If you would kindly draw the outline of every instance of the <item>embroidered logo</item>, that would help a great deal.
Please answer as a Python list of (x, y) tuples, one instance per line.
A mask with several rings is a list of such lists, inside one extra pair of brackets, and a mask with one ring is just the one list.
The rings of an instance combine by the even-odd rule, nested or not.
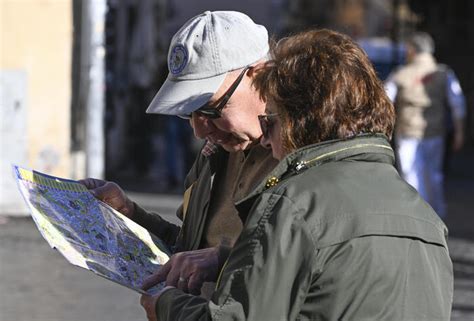
[(186, 49), (183, 45), (179, 44), (178, 43), (172, 50), (169, 57), (169, 68), (170, 72), (174, 75), (179, 74), (185, 67), (188, 61), (188, 54)]

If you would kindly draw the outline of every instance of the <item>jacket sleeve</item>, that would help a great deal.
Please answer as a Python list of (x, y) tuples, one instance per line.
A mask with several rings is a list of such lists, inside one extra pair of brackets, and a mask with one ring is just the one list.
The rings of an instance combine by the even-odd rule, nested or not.
[(220, 275), (215, 292), (210, 303), (195, 296), (185, 294), (176, 288), (164, 293), (157, 302), (157, 313), (159, 321), (173, 320), (295, 320), (298, 316), (311, 282), (312, 274), (311, 263), (314, 258), (314, 246), (308, 226), (304, 219), (304, 212), (298, 209), (288, 198), (272, 194), (264, 194), (254, 204), (242, 233), (235, 245)]
[[(158, 237), (167, 244), (170, 249), (176, 248), (176, 243), (181, 229), (180, 226), (171, 223), (164, 219), (159, 214), (148, 212), (135, 203), (134, 204), (135, 208), (133, 220), (140, 225)], [(184, 184), (185, 190), (190, 187), (199, 176), (200, 171), (205, 161), (203, 156), (199, 153), (191, 169), (187, 175)], [(177, 209), (176, 214), (179, 219), (183, 220), (183, 204)]]
[(148, 212), (139, 206), (135, 202), (134, 205), (135, 208), (133, 217), (134, 221), (165, 242), (170, 249), (174, 246), (175, 243), (180, 230), (180, 227), (167, 221), (157, 214)]
[(459, 82), (456, 76), (450, 68), (447, 72), (446, 90), (448, 103), (453, 119), (457, 120), (460, 119), (464, 119), (466, 115), (466, 105), (465, 98), (463, 93)]

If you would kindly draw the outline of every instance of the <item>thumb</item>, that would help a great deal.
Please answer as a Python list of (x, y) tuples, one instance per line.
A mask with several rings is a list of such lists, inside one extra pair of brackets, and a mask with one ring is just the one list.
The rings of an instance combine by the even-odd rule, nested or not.
[(110, 186), (109, 186), (106, 184), (102, 185), (90, 190), (91, 193), (97, 198), (103, 201), (108, 197), (112, 197), (111, 192), (112, 192)]
[(107, 182), (102, 180), (93, 178), (86, 178), (76, 181), (79, 183), (86, 186), (89, 189), (94, 189), (105, 184)]
[(156, 272), (150, 276), (145, 279), (142, 285), (142, 290), (147, 290), (156, 285), (166, 280), (167, 275), (169, 272), (171, 268), (171, 263), (170, 265), (169, 262), (164, 265)]

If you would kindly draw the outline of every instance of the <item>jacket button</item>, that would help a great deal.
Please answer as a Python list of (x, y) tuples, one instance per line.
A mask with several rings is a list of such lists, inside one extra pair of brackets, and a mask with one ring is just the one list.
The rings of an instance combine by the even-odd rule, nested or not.
[(273, 176), (269, 178), (266, 183), (266, 187), (269, 188), (274, 186), (278, 184), (279, 180), (277, 177)]

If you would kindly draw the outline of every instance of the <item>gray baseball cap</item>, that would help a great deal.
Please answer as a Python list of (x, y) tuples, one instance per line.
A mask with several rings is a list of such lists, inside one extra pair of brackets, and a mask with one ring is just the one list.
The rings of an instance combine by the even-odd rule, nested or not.
[(168, 77), (150, 104), (146, 112), (171, 115), (188, 115), (206, 103), (220, 87), (228, 72), (243, 68), (267, 57), (269, 49), (268, 38), (268, 33), (265, 27), (257, 24), (245, 14), (233, 11), (207, 11), (187, 21), (180, 30), (173, 36), (168, 54)]

